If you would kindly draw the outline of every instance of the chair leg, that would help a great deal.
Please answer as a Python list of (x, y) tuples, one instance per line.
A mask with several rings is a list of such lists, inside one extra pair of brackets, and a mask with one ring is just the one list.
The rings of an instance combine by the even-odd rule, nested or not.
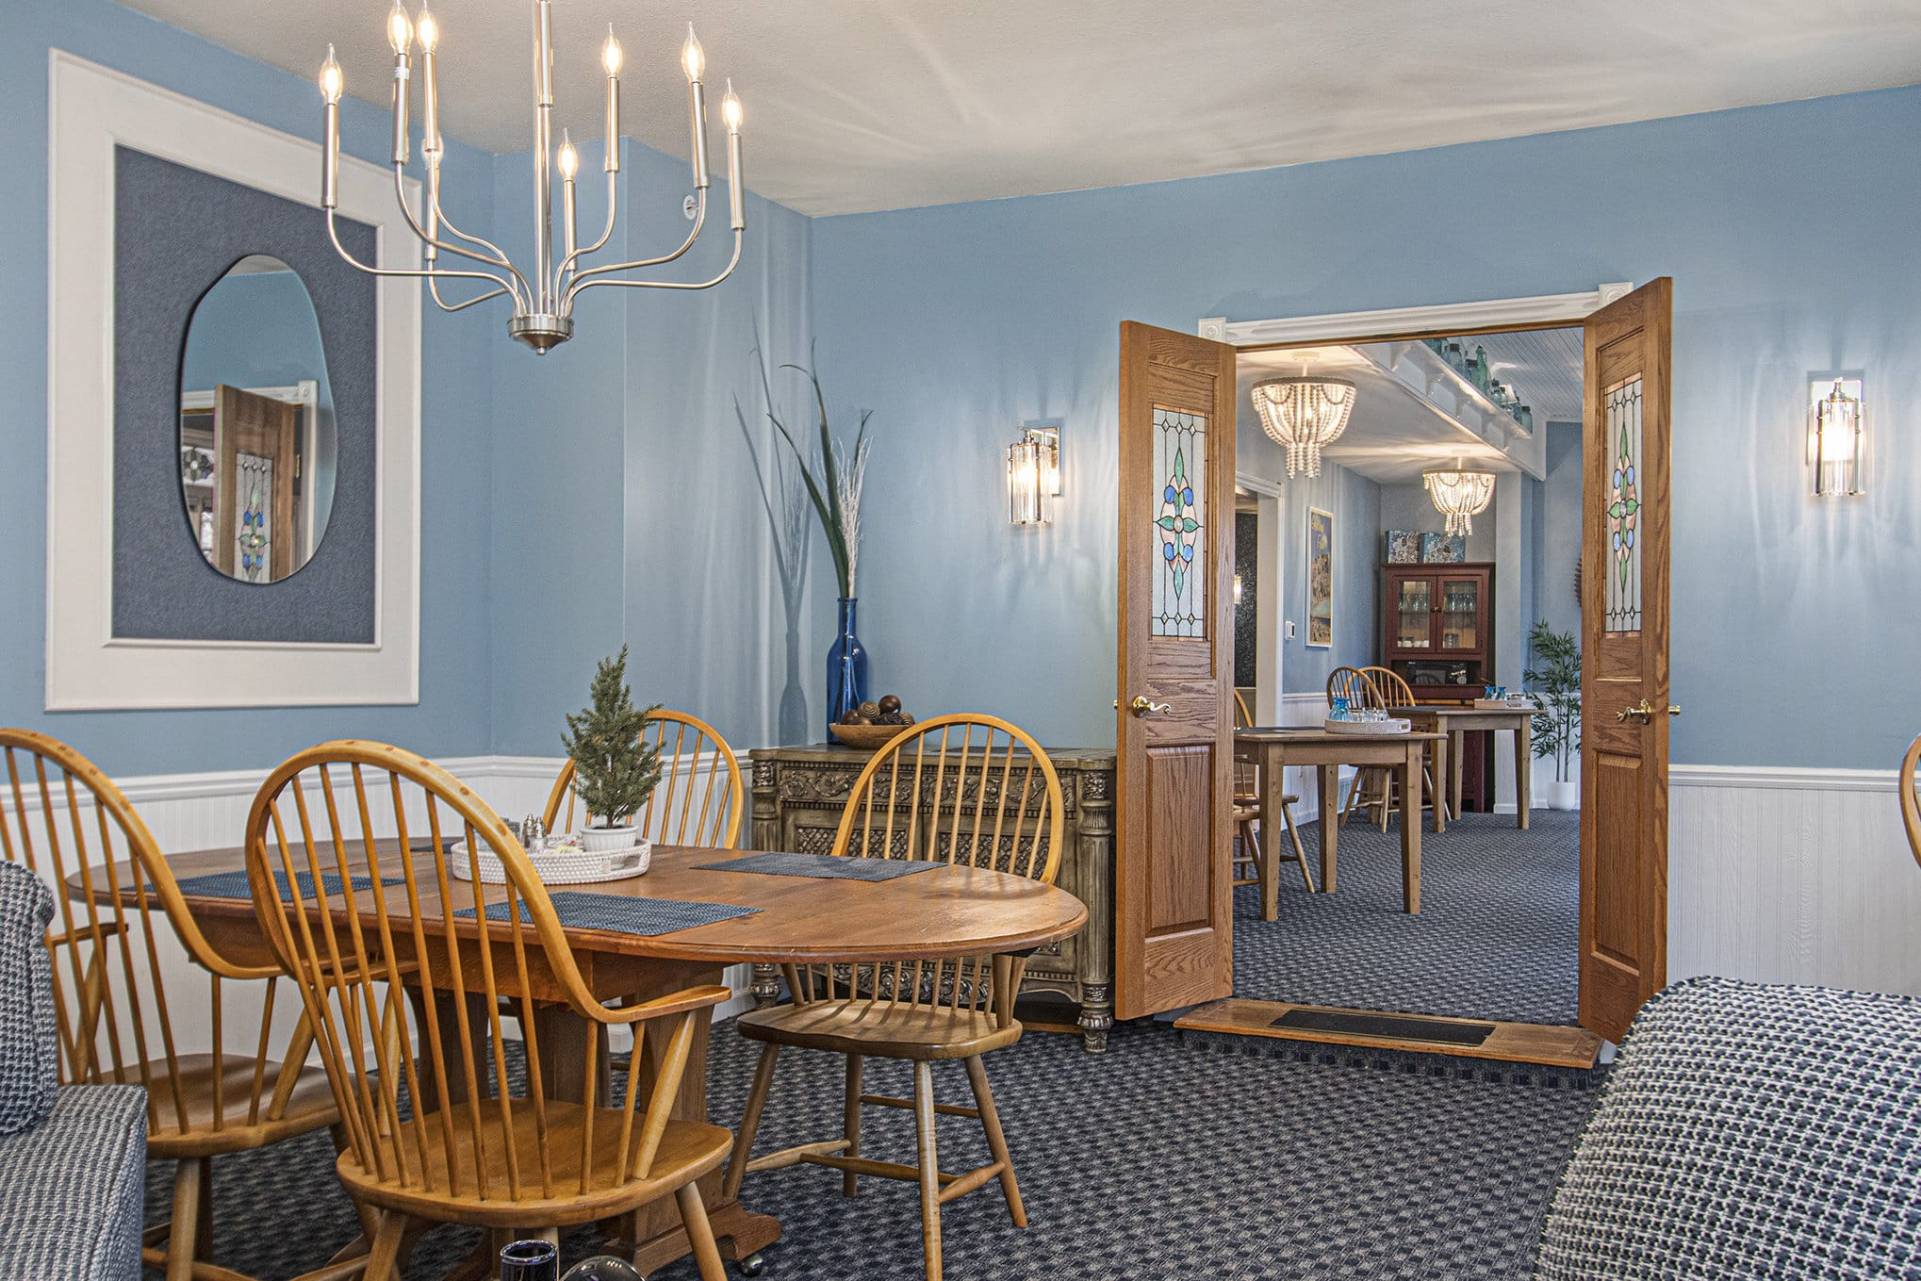
[(398, 1262), (410, 1216), (396, 1211), (384, 1211), (382, 1215), (380, 1225), (369, 1253), (363, 1274), (363, 1281), (400, 1281)]
[(1295, 855), (1295, 859), (1301, 871), (1308, 893), (1317, 892), (1301, 837), (1290, 806), (1283, 805), (1283, 818)]
[(191, 1281), (197, 1238), (201, 1217), (202, 1182), (207, 1163), (204, 1159), (184, 1159), (176, 1162), (171, 1223), (166, 1256), (166, 1281)]
[(914, 1109), (916, 1120), (919, 1182), (926, 1281), (942, 1281), (943, 1274), (941, 1253), (940, 1186), (935, 1124), (934, 1097), (931, 1062), (921, 1060), (914, 1063), (915, 1085)]
[[(1362, 783), (1368, 772), (1366, 767), (1358, 768), (1351, 779), (1347, 801), (1343, 806), (1337, 821), (1344, 823), (1352, 813), (1359, 796)], [(1325, 815), (1322, 821), (1326, 821)]]
[(726, 1272), (719, 1254), (714, 1234), (696, 1181), (690, 1181), (676, 1190), (675, 1196), (701, 1281), (726, 1281)]
[(1027, 1219), (1013, 1166), (982, 1059), (977, 1055), (966, 1059), (965, 1064), (987, 1140), (991, 1156), (1003, 1166), (999, 1178), (1013, 1223), (1020, 1228), (1027, 1227)]
[[(844, 1137), (848, 1142), (843, 1156), (859, 1157), (861, 1126), (861, 1101), (864, 1061), (862, 1056), (849, 1054), (847, 1058), (846, 1067), (844, 1107)], [(858, 1195), (858, 1176), (852, 1169), (843, 1172), (843, 1196), (852, 1198)]]
[(736, 1200), (744, 1176), (763, 1108), (770, 1090), (780, 1046), (776, 1043), (769, 1042), (764, 1045), (723, 1184), (723, 1200), (728, 1201)]

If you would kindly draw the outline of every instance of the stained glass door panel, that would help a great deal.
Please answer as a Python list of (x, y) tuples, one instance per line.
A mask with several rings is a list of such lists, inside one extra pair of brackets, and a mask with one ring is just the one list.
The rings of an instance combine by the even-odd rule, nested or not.
[(1642, 610), (1641, 533), (1643, 496), (1641, 486), (1643, 381), (1638, 375), (1607, 390), (1605, 404), (1606, 446), (1609, 463), (1606, 521), (1607, 578), (1604, 594), (1606, 631), (1615, 634), (1629, 634), (1640, 631)]
[(1432, 643), (1432, 579), (1409, 579), (1399, 583), (1395, 598), (1395, 622), (1394, 647), (1398, 650), (1428, 650)]
[(1153, 580), (1151, 634), (1156, 637), (1205, 637), (1208, 633), (1206, 617), (1207, 451), (1207, 416), (1155, 406), (1153, 419), (1154, 475), (1160, 489), (1160, 502), (1153, 508), (1151, 533), (1157, 570)]
[(1481, 648), (1480, 621), (1482, 582), (1475, 578), (1444, 578), (1439, 580), (1440, 608), (1439, 649), (1447, 651), (1476, 651)]

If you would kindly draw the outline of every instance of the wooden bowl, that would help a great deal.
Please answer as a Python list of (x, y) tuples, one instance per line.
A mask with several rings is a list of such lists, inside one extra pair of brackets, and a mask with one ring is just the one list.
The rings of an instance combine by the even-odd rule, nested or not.
[(835, 739), (842, 744), (859, 750), (870, 751), (877, 750), (911, 727), (898, 725), (857, 724), (853, 725), (835, 723), (830, 726), (830, 730)]

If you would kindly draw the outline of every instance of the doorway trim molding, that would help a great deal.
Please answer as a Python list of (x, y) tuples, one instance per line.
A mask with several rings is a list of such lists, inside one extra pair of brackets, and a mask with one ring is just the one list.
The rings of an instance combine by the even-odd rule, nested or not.
[(1423, 306), (1231, 322), (1223, 316), (1200, 319), (1197, 331), (1201, 337), (1242, 347), (1418, 335), (1441, 331), (1452, 333), (1535, 327), (1583, 320), (1591, 313), (1632, 291), (1634, 282), (1610, 282), (1581, 292)]

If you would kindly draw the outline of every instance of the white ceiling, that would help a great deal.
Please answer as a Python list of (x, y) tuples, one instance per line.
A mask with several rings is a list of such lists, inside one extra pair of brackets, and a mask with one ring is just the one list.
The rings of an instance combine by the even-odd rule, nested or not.
[[(1404, 0), (1108, 0), (1092, 3), (973, 0), (709, 0), (639, 5), (623, 0), (557, 0), (560, 118), (579, 136), (598, 137), (601, 83), (595, 51), (610, 20), (627, 46), (626, 129), (659, 150), (686, 155), (684, 88), (675, 59), (686, 17), (696, 18), (714, 79), (732, 75), (747, 105), (749, 186), (806, 214), (830, 214), (1119, 185), (1528, 134), (1906, 84), (1921, 80), (1921, 25), (1914, 0), (1650, 0), (1466, 0), (1415, 5)], [(312, 74), (334, 41), (352, 92), (385, 104), (392, 66), (382, 31), (388, 0), (125, 0), (131, 7), (302, 75)], [(521, 151), (528, 142), (529, 0), (437, 0), (447, 132), (496, 153)]]
[(1241, 351), (1237, 356), (1237, 410), (1242, 416), (1252, 419), (1251, 388), (1265, 378), (1313, 373), (1354, 380), (1358, 390), (1346, 431), (1323, 452), (1326, 458), (1381, 484), (1418, 484), (1423, 471), (1451, 465), (1458, 459), (1499, 472), (1514, 472), (1514, 464), (1503, 454), (1406, 388), (1380, 365), (1350, 345), (1296, 349)]

